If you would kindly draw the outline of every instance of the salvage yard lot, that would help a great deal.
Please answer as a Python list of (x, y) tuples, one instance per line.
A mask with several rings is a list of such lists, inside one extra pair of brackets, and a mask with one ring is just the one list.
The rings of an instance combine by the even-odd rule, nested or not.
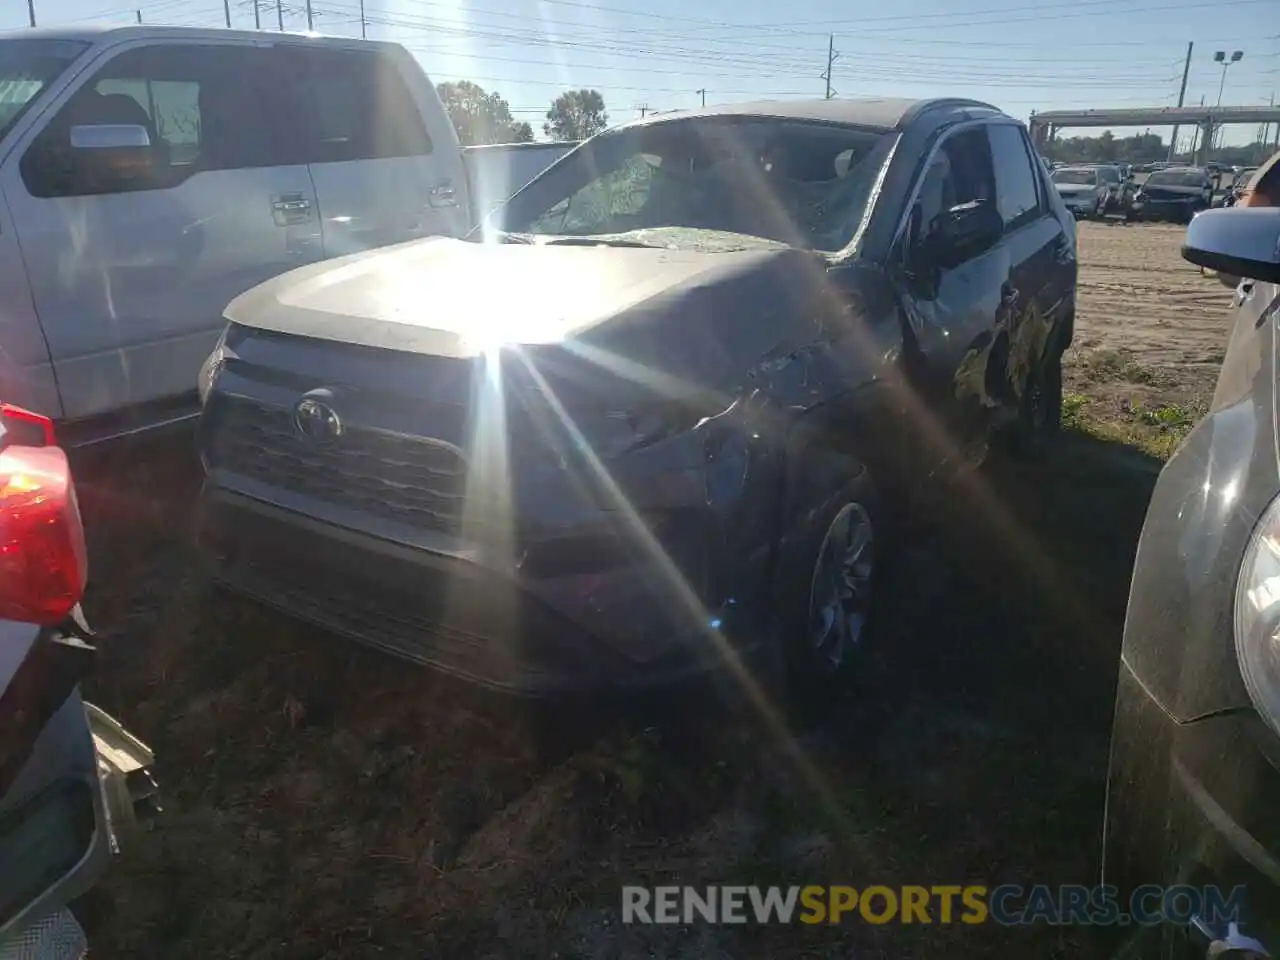
[(90, 693), (156, 748), (167, 807), (155, 829), (131, 840), (93, 912), (98, 957), (611, 957), (1087, 957), (1090, 943), (1081, 929), (866, 925), (855, 919), (835, 928), (621, 927), (621, 884), (965, 884), (1096, 882), (1111, 699), (1130, 559), (1157, 464), (1205, 409), (1225, 340), (1228, 291), (1176, 257), (1182, 229), (1157, 225), (1082, 224), (1080, 317), (1067, 369), (1069, 432), (1052, 463), (1035, 469), (996, 465), (949, 495), (944, 524), (918, 517), (887, 588), (894, 683), (868, 704), (844, 706), (820, 727), (777, 733), (751, 715), (680, 695), (616, 707), (537, 708), (471, 690), (241, 605), (214, 605), (201, 591), (184, 544), (197, 477), (181, 456), (93, 474), (84, 486), (93, 579), (86, 607), (101, 634), (102, 667)]

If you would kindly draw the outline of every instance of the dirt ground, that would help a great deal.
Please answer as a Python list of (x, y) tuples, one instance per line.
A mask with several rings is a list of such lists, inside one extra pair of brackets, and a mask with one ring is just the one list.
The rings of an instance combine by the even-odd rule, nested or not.
[(1205, 413), (1225, 348), (1232, 292), (1213, 275), (1183, 261), (1178, 254), (1186, 227), (1168, 224), (1125, 225), (1117, 219), (1102, 223), (1084, 222), (1079, 229), (1081, 268), (1076, 336), (1066, 364), (1067, 409), (1070, 420), (1078, 418), (1096, 432), (1137, 445), (1163, 457)]
[(1177, 259), (1176, 228), (1083, 224), (1079, 340), (1068, 361), (1070, 433), (1046, 467), (995, 466), (956, 491), (944, 518), (913, 521), (889, 578), (883, 630), (892, 680), (814, 726), (770, 727), (749, 710), (683, 694), (623, 706), (533, 707), (473, 691), (254, 609), (205, 594), (185, 546), (196, 473), (186, 457), (157, 458), (85, 483), (93, 575), (87, 613), (101, 631), (102, 666), (90, 692), (156, 748), (166, 810), (151, 830), (131, 839), (88, 913), (98, 957), (238, 958), (766, 958), (1088, 957), (1094, 942), (1083, 929), (845, 924), (833, 927), (624, 927), (618, 922), (621, 884), (900, 884), (1096, 883), (1108, 730), (1129, 564), (1158, 461), (1149, 455), (1185, 427), (1145, 411), (1202, 410), (1225, 333), (1226, 291)]

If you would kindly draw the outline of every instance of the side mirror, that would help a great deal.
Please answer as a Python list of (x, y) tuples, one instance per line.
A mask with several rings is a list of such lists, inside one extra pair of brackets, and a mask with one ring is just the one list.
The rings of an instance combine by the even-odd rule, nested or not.
[(73, 165), (78, 174), (104, 185), (122, 184), (148, 177), (153, 173), (154, 151), (147, 129), (141, 125), (119, 124), (91, 124), (70, 127), (69, 138)]
[(943, 219), (942, 228), (936, 236), (934, 251), (943, 266), (954, 266), (994, 245), (1003, 234), (1003, 219), (991, 200), (974, 200), (951, 208)]
[(70, 144), (74, 150), (130, 150), (149, 149), (151, 144), (149, 135), (145, 127), (138, 125), (112, 124), (74, 125), (70, 130)]
[(1183, 258), (1195, 265), (1215, 270), (1222, 274), (1267, 282), (1280, 283), (1280, 208), (1265, 208), (1230, 207), (1205, 211), (1195, 216), (1188, 227), (1182, 251)]

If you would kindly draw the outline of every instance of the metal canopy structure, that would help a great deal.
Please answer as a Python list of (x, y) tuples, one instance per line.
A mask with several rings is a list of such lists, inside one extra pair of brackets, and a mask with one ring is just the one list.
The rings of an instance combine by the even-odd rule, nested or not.
[(1212, 134), (1221, 126), (1240, 123), (1275, 123), (1280, 130), (1280, 106), (1259, 105), (1255, 106), (1196, 106), (1149, 108), (1095, 109), (1075, 111), (1049, 111), (1031, 115), (1029, 125), (1033, 140), (1039, 147), (1054, 140), (1061, 129), (1069, 127), (1112, 127), (1197, 126), (1201, 131), (1199, 152), (1203, 153), (1206, 144), (1212, 141)]

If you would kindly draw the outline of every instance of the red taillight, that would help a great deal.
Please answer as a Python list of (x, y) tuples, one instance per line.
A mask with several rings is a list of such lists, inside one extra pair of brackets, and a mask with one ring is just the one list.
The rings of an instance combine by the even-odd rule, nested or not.
[(0, 447), (15, 445), (39, 447), (56, 445), (53, 421), (49, 418), (9, 404), (0, 403)]
[(50, 625), (61, 622), (81, 599), (88, 574), (82, 523), (65, 453), (58, 447), (12, 446), (0, 451), (0, 618)]

